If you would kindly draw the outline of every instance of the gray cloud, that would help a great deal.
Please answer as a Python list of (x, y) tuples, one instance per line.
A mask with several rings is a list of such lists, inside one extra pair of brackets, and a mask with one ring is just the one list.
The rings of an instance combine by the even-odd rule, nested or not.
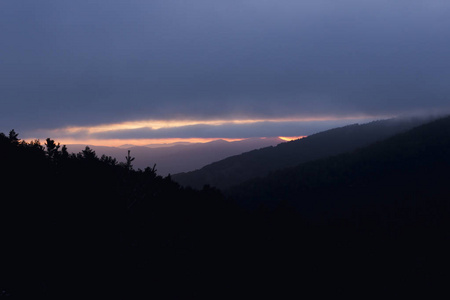
[(73, 1), (1, 1), (0, 6), (0, 30), (3, 43), (0, 59), (0, 130), (4, 131), (14, 128), (25, 131), (37, 128), (53, 128), (70, 125), (90, 125), (139, 119), (190, 118), (276, 117), (367, 114), (372, 115), (395, 114), (409, 111), (449, 109), (450, 43), (448, 36), (450, 5), (449, 1), (327, 1), (259, 0), (237, 1), (143, 1), (139, 0)]

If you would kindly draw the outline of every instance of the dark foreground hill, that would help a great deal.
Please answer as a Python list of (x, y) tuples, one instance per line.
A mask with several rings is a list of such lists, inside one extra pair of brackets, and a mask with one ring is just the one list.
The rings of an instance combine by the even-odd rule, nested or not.
[[(272, 207), (260, 205), (255, 210), (247, 210), (222, 196), (217, 190), (206, 187), (201, 191), (183, 188), (168, 178), (157, 176), (153, 170), (135, 171), (129, 163), (120, 164), (111, 157), (99, 156), (88, 147), (73, 156), (48, 139), (45, 147), (36, 142), (28, 143), (19, 140), (13, 131), (9, 136), (0, 133), (0, 161), (1, 171), (0, 226), (1, 240), (0, 297), (15, 299), (80, 299), (89, 298), (150, 299), (311, 298), (368, 298), (395, 297), (448, 298), (450, 235), (448, 151), (449, 119), (444, 119), (405, 133), (375, 147), (313, 164), (300, 174), (301, 181), (312, 180), (298, 189), (297, 169), (285, 170), (293, 176), (280, 175), (278, 179), (286, 184), (276, 183), (266, 191), (271, 196), (265, 198), (251, 187), (243, 188), (239, 200), (272, 204), (272, 200), (287, 199)], [(335, 211), (333, 205), (342, 202), (351, 207), (355, 201), (370, 204), (342, 214), (342, 209)], [(291, 205), (304, 200), (329, 209), (323, 210)], [(400, 183), (400, 192), (390, 188)], [(351, 186), (356, 186), (356, 193), (352, 193)]]
[(354, 150), (359, 147), (363, 147), (414, 127), (429, 121), (429, 118), (402, 118), (377, 121), (365, 124), (355, 124), (318, 133), (299, 140), (279, 144), (275, 147), (268, 147), (233, 156), (208, 165), (196, 171), (172, 175), (172, 178), (183, 186), (188, 186), (199, 188), (206, 184), (222, 189), (228, 188), (250, 179), (267, 175), (272, 171), (294, 166), (309, 161)]
[[(355, 277), (351, 277), (354, 283), (367, 287), (362, 294), (368, 297), (393, 290), (399, 296), (415, 292), (429, 295), (442, 292), (442, 283), (450, 277), (446, 270), (450, 265), (448, 254), (450, 250), (450, 116), (423, 125), (356, 151), (306, 163), (293, 168), (277, 171), (262, 179), (254, 179), (231, 189), (229, 193), (240, 203), (262, 210), (284, 207), (296, 208), (303, 220), (316, 224), (325, 230), (320, 234), (314, 233), (316, 238), (336, 242), (328, 245), (334, 249), (320, 249), (323, 261), (333, 270), (323, 278), (335, 278), (346, 272), (354, 272)], [(372, 282), (378, 282), (378, 286), (372, 286)]]

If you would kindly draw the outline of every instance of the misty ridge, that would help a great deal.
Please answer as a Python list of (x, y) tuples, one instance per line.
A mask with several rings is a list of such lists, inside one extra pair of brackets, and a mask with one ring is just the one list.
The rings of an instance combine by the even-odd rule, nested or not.
[[(70, 154), (69, 148), (49, 138), (42, 144), (38, 140), (26, 142), (13, 130), (0, 134), (0, 159), (3, 195), (0, 201), (3, 263), (0, 273), (0, 290), (5, 297), (57, 299), (89, 295), (135, 299), (144, 297), (183, 298), (272, 297), (331, 296), (377, 298), (385, 295), (433, 297), (447, 295), (450, 240), (450, 117), (399, 118), (345, 126), (317, 133), (296, 141), (281, 143), (234, 155), (189, 172), (168, 176), (158, 175), (159, 166), (137, 168), (138, 148), (121, 154), (126, 161), (101, 153), (108, 148), (85, 148)], [(175, 157), (184, 149), (189, 153), (194, 145), (179, 145), (162, 150)], [(232, 144), (217, 141), (216, 148), (195, 149), (200, 153)]]
[[(150, 145), (146, 146), (124, 145), (117, 147), (110, 147), (89, 145), (89, 147), (95, 151), (117, 159), (122, 162), (127, 153), (129, 149), (135, 158), (133, 163), (136, 169), (144, 169), (149, 166), (157, 165), (159, 175), (165, 176), (172, 174), (190, 171), (200, 168), (208, 164), (225, 158), (229, 156), (240, 154), (251, 150), (279, 144), (284, 141), (278, 138), (251, 138), (240, 141), (228, 142), (224, 140), (217, 140), (205, 143), (178, 143), (166, 145)], [(67, 147), (69, 152), (76, 153), (84, 149), (85, 145), (68, 144)]]
[(274, 171), (298, 165), (305, 162), (343, 153), (360, 148), (402, 132), (429, 121), (436, 117), (418, 116), (414, 117), (406, 117), (375, 121), (365, 124), (353, 124), (320, 132), (299, 140), (279, 144), (275, 147), (267, 147), (227, 158), (205, 166), (198, 170), (173, 175), (173, 179), (183, 185), (201, 188), (205, 183), (218, 188), (225, 189), (257, 177), (263, 177)]

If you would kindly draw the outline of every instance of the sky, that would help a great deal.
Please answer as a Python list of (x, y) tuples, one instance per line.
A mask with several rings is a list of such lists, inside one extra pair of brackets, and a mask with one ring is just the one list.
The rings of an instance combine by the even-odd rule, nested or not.
[(172, 140), (205, 140), (217, 138), (237, 139), (255, 137), (308, 135), (328, 128), (413, 113), (448, 112), (450, 108), (450, 1), (444, 0), (340, 0), (229, 0), (225, 1), (205, 0), (77, 0), (1, 0), (0, 5), (0, 133), (15, 129), (23, 139), (43, 139), (50, 137), (63, 142), (107, 145)]

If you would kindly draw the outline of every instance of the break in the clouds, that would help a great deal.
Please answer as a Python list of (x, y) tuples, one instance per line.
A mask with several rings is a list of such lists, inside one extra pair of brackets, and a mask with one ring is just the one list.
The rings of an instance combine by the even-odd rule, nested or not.
[(166, 139), (189, 139), (193, 138), (208, 139), (221, 138), (232, 139), (262, 137), (293, 136), (308, 135), (322, 131), (331, 128), (359, 122), (366, 122), (370, 119), (350, 119), (338, 120), (312, 120), (302, 121), (298, 120), (284, 121), (262, 121), (237, 123), (227, 122), (217, 122), (217, 124), (208, 124), (202, 123), (187, 125), (166, 126), (160, 128), (142, 127), (122, 129), (106, 128), (74, 128), (67, 130), (50, 131), (45, 134), (65, 138), (88, 140), (122, 140), (129, 139), (133, 140)]
[[(198, 120), (223, 119), (265, 119), (299, 117), (338, 117), (391, 115), (417, 111), (441, 111), (449, 108), (450, 48), (450, 2), (442, 0), (356, 1), (233, 0), (229, 1), (196, 0), (192, 1), (174, 0), (169, 1), (117, 0), (77, 1), (57, 0), (5, 0), (0, 2), (0, 36), (2, 43), (0, 55), (0, 132), (13, 128), (25, 134), (37, 129), (47, 130), (72, 126), (91, 126), (137, 120), (185, 119)], [(222, 135), (234, 135), (232, 125), (220, 129)], [(197, 127), (184, 129), (204, 134), (205, 128)], [(158, 135), (171, 134), (171, 130), (157, 131)]]

